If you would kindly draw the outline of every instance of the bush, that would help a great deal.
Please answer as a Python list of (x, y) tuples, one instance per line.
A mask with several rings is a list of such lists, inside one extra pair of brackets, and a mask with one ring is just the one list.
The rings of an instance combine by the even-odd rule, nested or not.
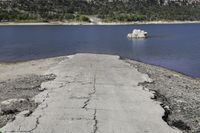
[(69, 20), (71, 20), (75, 18), (75, 16), (73, 14), (67, 13), (64, 15), (64, 19)]
[(26, 1), (22, 0), (4, 0), (0, 2), (0, 21), (28, 20), (34, 20), (38, 21), (43, 20), (75, 20), (79, 21), (90, 22), (90, 19), (86, 16), (77, 14), (93, 15), (97, 15), (101, 18), (106, 21), (142, 21), (147, 20), (145, 21), (162, 20), (200, 20), (200, 2), (192, 4), (184, 3), (190, 0), (183, 1), (179, 3), (172, 1), (165, 5), (163, 4), (163, 0), (160, 1), (160, 3), (156, 0), (145, 0), (147, 1), (130, 0), (126, 2), (122, 2), (121, 0), (115, 0), (114, 2), (110, 2), (107, 0), (92, 0), (91, 2), (76, 0), (30, 0)]
[(87, 22), (91, 22), (89, 18), (85, 16), (81, 15), (80, 17), (80, 21)]

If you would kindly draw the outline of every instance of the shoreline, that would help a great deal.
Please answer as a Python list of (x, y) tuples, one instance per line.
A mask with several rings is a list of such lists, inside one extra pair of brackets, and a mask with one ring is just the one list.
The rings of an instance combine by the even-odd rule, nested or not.
[(135, 61), (139, 63), (144, 64), (151, 66), (157, 67), (161, 69), (165, 69), (172, 72), (176, 73), (176, 74), (181, 76), (184, 77), (189, 78), (195, 80), (200, 80), (200, 77), (196, 77), (191, 75), (189, 75), (185, 73), (171, 69), (160, 65), (156, 65), (151, 63), (146, 63), (139, 60), (133, 59), (124, 58), (120, 57), (120, 59), (125, 60), (130, 60)]
[[(154, 97), (152, 98), (153, 100), (161, 102), (160, 106), (161, 105), (165, 111), (165, 113), (163, 117), (162, 117), (165, 122), (169, 125), (173, 127), (175, 127), (179, 129), (185, 133), (191, 133), (200, 131), (200, 121), (199, 112), (198, 110), (200, 101), (199, 97), (200, 91), (200, 79), (198, 78), (194, 78), (190, 76), (171, 70), (165, 68), (160, 66), (150, 65), (152, 64), (146, 64), (138, 61), (126, 59), (121, 59), (123, 60), (131, 65), (132, 67), (137, 69), (138, 71), (142, 73), (147, 74), (152, 81), (150, 82), (143, 82), (138, 85), (145, 87), (143, 88), (145, 89), (146, 88), (154, 93)], [(192, 99), (190, 98), (193, 97)]]
[(46, 25), (137, 25), (154, 24), (200, 24), (200, 21), (152, 21), (130, 22), (90, 22), (92, 23), (84, 22), (61, 22), (57, 21), (59, 22), (50, 22), (46, 23), (40, 22), (35, 22), (31, 23), (33, 22), (28, 23), (24, 22), (26, 23), (16, 22), (0, 22), (0, 26), (13, 26), (28, 25), (33, 26), (31, 25), (35, 26)]
[[(200, 99), (198, 98), (200, 94), (200, 79), (191, 77), (162, 67), (146, 64), (135, 60), (123, 59), (119, 58), (138, 70), (140, 72), (148, 75), (152, 81), (150, 82), (143, 82), (138, 84), (143, 87), (153, 92), (155, 96), (151, 99), (161, 102), (161, 106), (164, 108), (165, 112), (163, 119), (171, 126), (177, 127), (185, 133), (199, 131), (199, 125), (200, 119), (198, 116), (198, 103), (200, 103)], [(43, 59), (20, 62), (8, 63), (0, 62), (0, 70), (1, 74), (0, 83), (0, 87), (3, 87), (5, 90), (5, 84), (8, 89), (8, 86), (16, 86), (17, 82), (17, 88), (31, 87), (32, 89), (26, 90), (26, 93), (21, 93), (28, 95), (30, 99), (42, 91), (38, 91), (38, 82), (41, 83), (46, 81), (43, 76), (49, 76), (45, 75), (45, 71), (66, 59), (70, 58), (70, 56), (61, 56), (57, 57)], [(33, 86), (29, 84), (39, 78), (39, 80)], [(36, 106), (30, 111), (33, 111), (37, 106), (31, 101), (29, 104)], [(20, 93), (17, 98), (25, 98)], [(0, 102), (8, 99), (0, 98)], [(8, 114), (6, 119), (12, 120)], [(5, 125), (5, 121), (2, 123), (0, 120), (0, 125)], [(27, 105), (21, 110), (27, 109)], [(20, 112), (15, 112), (14, 117), (15, 115)], [(24, 72), (24, 68), (28, 69)], [(23, 82), (28, 84), (20, 84)], [(11, 95), (15, 95), (16, 91)], [(7, 94), (3, 95), (6, 97)], [(11, 68), (13, 71), (12, 73)], [(1, 119), (1, 113), (0, 114)], [(0, 111), (1, 112), (1, 107)]]

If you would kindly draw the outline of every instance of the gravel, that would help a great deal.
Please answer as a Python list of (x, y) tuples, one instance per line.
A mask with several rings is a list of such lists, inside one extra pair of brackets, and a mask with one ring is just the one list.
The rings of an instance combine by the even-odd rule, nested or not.
[(4, 126), (8, 121), (11, 121), (15, 119), (15, 115), (22, 111), (28, 110), (29, 112), (28, 114), (29, 116), (38, 105), (38, 103), (35, 103), (32, 99), (33, 97), (42, 91), (46, 89), (41, 87), (42, 82), (45, 82), (56, 79), (56, 75), (52, 74), (48, 75), (40, 75), (30, 74), (28, 75), (23, 75), (19, 76), (16, 78), (10, 79), (3, 81), (0, 82), (0, 128)]
[(177, 127), (185, 133), (200, 133), (200, 79), (196, 78), (196, 79), (167, 69), (151, 65), (148, 65), (140, 62), (129, 60), (124, 60), (127, 62), (132, 66), (141, 72), (149, 75), (149, 76), (152, 80), (152, 82), (144, 82), (139, 84), (143, 86), (146, 88), (155, 93), (155, 97), (153, 99), (160, 101), (162, 103), (161, 105), (165, 110), (165, 115), (163, 116), (163, 120), (164, 120), (171, 126)]

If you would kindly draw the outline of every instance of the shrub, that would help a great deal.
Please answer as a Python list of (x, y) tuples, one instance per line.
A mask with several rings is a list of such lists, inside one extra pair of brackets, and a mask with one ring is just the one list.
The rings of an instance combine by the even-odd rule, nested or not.
[(91, 22), (89, 18), (85, 16), (81, 15), (79, 19), (80, 21), (87, 22)]

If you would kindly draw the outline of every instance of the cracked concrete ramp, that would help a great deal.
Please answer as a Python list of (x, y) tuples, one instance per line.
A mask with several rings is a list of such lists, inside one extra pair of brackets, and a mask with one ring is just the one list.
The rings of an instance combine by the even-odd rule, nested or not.
[(138, 85), (139, 82), (143, 82), (150, 79), (148, 79), (147, 75), (142, 74), (128, 64), (121, 60), (120, 61), (118, 56), (103, 55), (87, 54), (77, 54), (68, 58), (55, 66), (46, 73), (53, 73), (57, 75), (57, 78), (53, 81), (47, 82), (42, 84), (42, 86), (48, 89), (35, 97), (35, 100), (41, 103), (37, 109), (28, 117), (23, 116), (26, 112), (20, 113), (13, 122), (8, 123), (2, 130), (3, 132), (46, 133), (179, 133), (179, 130), (169, 127), (162, 119), (164, 112), (158, 102), (151, 100), (152, 94)]

